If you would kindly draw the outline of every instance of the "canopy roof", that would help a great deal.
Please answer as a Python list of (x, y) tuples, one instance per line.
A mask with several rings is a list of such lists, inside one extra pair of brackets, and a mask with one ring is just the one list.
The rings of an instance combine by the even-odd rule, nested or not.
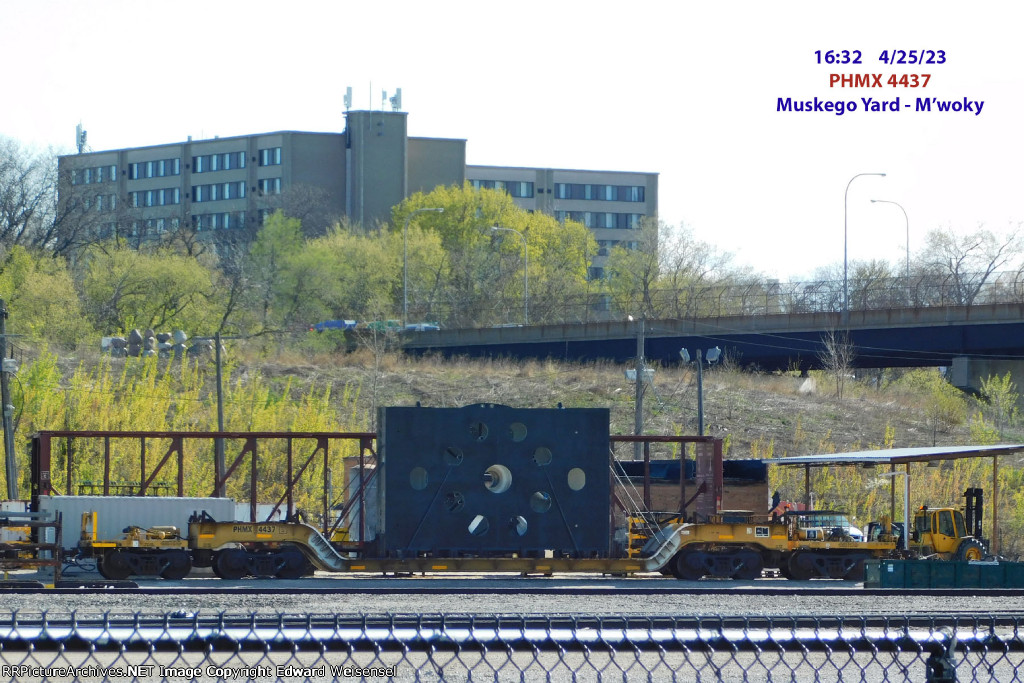
[(762, 460), (765, 464), (776, 465), (804, 465), (815, 466), (838, 465), (858, 465), (867, 466), (888, 464), (893, 465), (940, 460), (949, 460), (963, 458), (1000, 456), (1024, 451), (1024, 444), (1002, 444), (983, 446), (947, 446), (923, 447), (860, 451), (844, 453), (786, 457)]

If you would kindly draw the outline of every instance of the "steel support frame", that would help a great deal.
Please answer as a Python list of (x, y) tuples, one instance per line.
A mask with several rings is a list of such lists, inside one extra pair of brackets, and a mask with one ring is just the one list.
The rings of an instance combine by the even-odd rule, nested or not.
[[(376, 435), (371, 432), (210, 432), (49, 430), (36, 433), (32, 440), (32, 507), (38, 510), (38, 495), (62, 494), (53, 486), (52, 471), (54, 445), (65, 439), (67, 457), (64, 493), (69, 494), (73, 490), (77, 462), (75, 444), (80, 439), (102, 439), (103, 495), (111, 494), (111, 439), (139, 440), (139, 488), (133, 495), (144, 496), (151, 490), (156, 479), (174, 454), (177, 467), (176, 497), (185, 496), (184, 465), (185, 442), (190, 441), (242, 440), (242, 448), (226, 470), (223, 478), (218, 478), (214, 467), (213, 495), (222, 489), (248, 456), (250, 500), (250, 521), (257, 522), (259, 440), (286, 440), (288, 459), (286, 492), (272, 511), (272, 516), (286, 498), (290, 515), (294, 510), (294, 488), (318, 453), (323, 452), (324, 478), (322, 500), (324, 531), (328, 526), (328, 518), (331, 501), (326, 500), (330, 449), (329, 440), (357, 440), (360, 444), (360, 470), (365, 468), (365, 451)], [(293, 441), (313, 439), (317, 445), (295, 473), (292, 461)], [(151, 471), (147, 469), (147, 445), (151, 439), (170, 439), (170, 445)], [(365, 509), (361, 503), (360, 525), (365, 530)]]

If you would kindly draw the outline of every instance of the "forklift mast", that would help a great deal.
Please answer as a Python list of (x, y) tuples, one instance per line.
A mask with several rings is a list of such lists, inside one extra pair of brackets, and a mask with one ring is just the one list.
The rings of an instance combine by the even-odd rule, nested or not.
[(978, 539), (982, 539), (982, 523), (983, 489), (971, 487), (964, 492), (965, 504), (965, 519), (968, 534)]

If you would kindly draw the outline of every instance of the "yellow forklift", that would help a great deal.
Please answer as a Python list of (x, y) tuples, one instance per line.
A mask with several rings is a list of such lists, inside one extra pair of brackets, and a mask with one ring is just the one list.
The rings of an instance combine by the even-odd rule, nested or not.
[(983, 494), (981, 488), (968, 488), (964, 494), (965, 501), (964, 512), (954, 508), (930, 508), (924, 505), (915, 512), (909, 548), (922, 558), (939, 559), (945, 561), (981, 561), (988, 555), (988, 544), (982, 535), (982, 512)]

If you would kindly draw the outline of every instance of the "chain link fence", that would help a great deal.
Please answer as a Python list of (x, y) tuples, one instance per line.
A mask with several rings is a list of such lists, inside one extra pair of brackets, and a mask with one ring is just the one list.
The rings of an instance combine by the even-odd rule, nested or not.
[(0, 681), (124, 680), (219, 681), (241, 680), (570, 681), (1024, 681), (1024, 640), (1020, 630), (1022, 617), (958, 618), (870, 617), (792, 617), (706, 618), (625, 616), (421, 615), (261, 615), (168, 613), (161, 615), (107, 613), (98, 615), (13, 612), (0, 615)]
[[(705, 282), (674, 287), (596, 289), (585, 293), (557, 292), (557, 296), (531, 295), (528, 306), (530, 324), (575, 324), (625, 320), (629, 315), (653, 318), (690, 320), (736, 316), (754, 316), (841, 312), (847, 299), (850, 310), (887, 310), (895, 308), (919, 308), (1024, 302), (1024, 269), (1014, 271), (937, 273), (919, 273), (909, 278), (892, 276), (862, 277), (853, 272), (845, 285), (843, 279), (782, 282), (767, 280)], [(410, 300), (408, 314), (409, 320), (437, 322), (444, 328), (472, 328), (504, 323), (521, 323), (525, 319), (521, 295), (510, 303), (494, 297), (477, 294), (460, 300), (423, 302)]]

